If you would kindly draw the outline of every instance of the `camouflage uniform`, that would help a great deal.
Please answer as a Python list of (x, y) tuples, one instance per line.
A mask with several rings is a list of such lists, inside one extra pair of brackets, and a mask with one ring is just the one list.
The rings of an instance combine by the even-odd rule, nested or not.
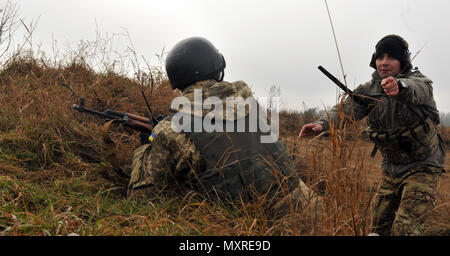
[(435, 200), (433, 196), (434, 189), (436, 188), (442, 168), (427, 166), (422, 166), (414, 169), (399, 177), (395, 178), (384, 176), (380, 184), (378, 193), (375, 199), (374, 204), (375, 211), (373, 216), (374, 220), (373, 231), (381, 235), (423, 235), (424, 231), (422, 226), (423, 220), (427, 213), (432, 210), (435, 205)]
[[(204, 152), (198, 148), (191, 137), (186, 132), (175, 133), (171, 124), (171, 117), (181, 109), (171, 109), (172, 115), (159, 123), (153, 130), (155, 136), (152, 143), (137, 148), (134, 153), (131, 176), (128, 187), (128, 195), (132, 196), (147, 191), (142, 188), (159, 191), (163, 189), (170, 188), (185, 192), (191, 190), (202, 192), (197, 185), (198, 180), (205, 181), (200, 185), (217, 188), (216, 192), (228, 188), (229, 194), (234, 194), (233, 199), (242, 199), (246, 190), (233, 183), (253, 183), (255, 190), (261, 193), (271, 190), (271, 188), (282, 187), (286, 188), (277, 198), (273, 197), (267, 204), (270, 214), (282, 212), (291, 206), (303, 208), (310, 202), (316, 210), (320, 208), (319, 199), (296, 175), (294, 166), (285, 147), (281, 141), (274, 143), (277, 152), (271, 152), (277, 156), (276, 162), (283, 173), (277, 182), (267, 171), (269, 166), (264, 164), (264, 159), (259, 156), (250, 156), (255, 159), (251, 165), (238, 172), (235, 179), (221, 180), (221, 178), (207, 176), (215, 171), (208, 173), (206, 161), (211, 160), (205, 158), (208, 152)], [(202, 89), (203, 99), (210, 96), (215, 96), (224, 101), (228, 97), (241, 97), (245, 99), (252, 96), (252, 92), (244, 82), (240, 81), (232, 83), (224, 82), (217, 82), (213, 80), (207, 80), (198, 82), (184, 89), (181, 94), (194, 104), (194, 89)], [(248, 115), (248, 111), (241, 113), (235, 111), (233, 119)], [(261, 165), (252, 172), (246, 170)], [(204, 110), (203, 116), (211, 110)], [(219, 179), (219, 182), (211, 183), (215, 179)], [(207, 188), (203, 191), (211, 192), (211, 189)], [(250, 148), (255, 145), (249, 145), (244, 148)], [(219, 158), (212, 160), (219, 162)], [(238, 190), (237, 194), (231, 190)], [(229, 184), (220, 184), (227, 181)], [(282, 163), (278, 159), (284, 159)]]
[[(365, 98), (359, 103), (347, 98), (344, 103), (342, 112), (345, 119), (360, 120), (364, 117), (368, 117), (369, 130), (371, 137), (383, 156), (381, 167), (384, 175), (381, 181), (379, 191), (376, 197), (373, 212), (373, 227), (376, 232), (387, 235), (422, 235), (423, 231), (420, 224), (423, 220), (423, 214), (430, 210), (433, 205), (432, 195), (440, 175), (443, 171), (446, 151), (445, 146), (435, 126), (439, 123), (439, 114), (433, 96), (432, 81), (416, 70), (401, 74), (394, 77), (398, 83), (403, 83), (408, 86), (401, 89), (397, 96), (388, 96), (384, 94), (381, 85), (381, 78), (377, 72), (373, 73), (372, 80), (359, 86), (354, 92), (359, 95), (368, 96), (373, 99)], [(330, 119), (324, 117), (317, 121), (326, 130), (330, 128), (330, 121), (334, 124), (341, 124), (341, 116), (338, 112), (339, 107), (335, 106), (330, 112)], [(424, 119), (429, 123), (423, 123)]]

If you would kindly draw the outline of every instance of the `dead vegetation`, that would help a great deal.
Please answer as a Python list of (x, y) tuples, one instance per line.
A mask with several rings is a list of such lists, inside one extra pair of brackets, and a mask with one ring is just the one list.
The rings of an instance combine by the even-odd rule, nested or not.
[[(132, 76), (117, 71), (118, 60), (95, 50), (104, 48), (80, 43), (81, 50), (70, 54), (60, 61), (50, 60), (32, 51), (21, 51), (13, 53), (10, 59), (0, 70), (0, 170), (0, 235), (66, 235), (72, 233), (83, 235), (342, 235), (366, 235), (370, 229), (371, 204), (381, 172), (379, 168), (380, 155), (373, 159), (369, 157), (371, 146), (358, 135), (332, 131), (327, 137), (299, 142), (296, 138), (302, 125), (318, 118), (309, 112), (283, 111), (280, 115), (280, 126), (282, 138), (293, 157), (300, 175), (304, 181), (322, 195), (325, 203), (325, 212), (316, 218), (305, 217), (305, 213), (292, 213), (281, 219), (272, 222), (263, 215), (258, 204), (249, 204), (239, 208), (212, 203), (193, 193), (183, 194), (154, 193), (151, 197), (126, 200), (124, 188), (119, 188), (103, 176), (110, 165), (103, 156), (104, 146), (99, 132), (104, 121), (73, 111), (72, 104), (78, 104), (80, 97), (86, 98), (86, 107), (103, 111), (108, 109), (148, 116), (148, 111), (140, 91), (147, 95), (153, 112), (157, 115), (167, 113), (170, 102), (177, 94), (172, 91), (161, 69), (147, 67), (146, 73), (136, 65)], [(450, 181), (446, 173), (442, 178), (438, 191), (438, 205), (427, 223), (427, 235), (449, 235), (449, 201)], [(132, 152), (139, 144), (138, 133), (117, 126), (112, 133), (120, 163), (124, 165), (130, 165)], [(100, 69), (88, 59), (100, 53)], [(449, 134), (448, 128), (441, 128), (442, 137), (448, 142)], [(356, 126), (352, 124), (346, 128), (352, 132)], [(94, 45), (107, 41), (97, 40)], [(137, 61), (135, 52), (133, 56), (135, 65)]]
[[(370, 209), (380, 171), (378, 165), (380, 158), (372, 159), (368, 157), (371, 148), (369, 144), (358, 138), (347, 139), (336, 131), (332, 131), (329, 137), (299, 142), (295, 137), (302, 124), (301, 113), (292, 112), (284, 115), (291, 123), (295, 115), (299, 121), (297, 128), (281, 117), (281, 127), (287, 127), (290, 132), (282, 138), (289, 149), (304, 180), (324, 197), (326, 210), (324, 214), (313, 219), (293, 213), (275, 222), (270, 221), (260, 213), (258, 205), (248, 205), (243, 208), (231, 208), (209, 202), (194, 194), (182, 195), (157, 194), (147, 199), (125, 200), (123, 188), (118, 188), (103, 176), (109, 165), (103, 157), (103, 145), (99, 132), (103, 121), (78, 113), (72, 109), (72, 103), (78, 103), (80, 95), (85, 97), (87, 106), (101, 110), (109, 108), (146, 116), (148, 111), (140, 93), (143, 89), (149, 96), (149, 89), (135, 80), (113, 73), (99, 74), (87, 66), (75, 63), (65, 66), (55, 67), (26, 56), (19, 56), (0, 72), (0, 179), (0, 235), (65, 235), (74, 232), (83, 235), (366, 235), (369, 229), (371, 216)], [(438, 192), (439, 205), (428, 225), (429, 234), (448, 234), (449, 213), (448, 202), (449, 181), (446, 174), (442, 179)], [(137, 133), (121, 128), (115, 128), (114, 136), (122, 165), (130, 164), (132, 151), (139, 145)], [(167, 113), (170, 101), (175, 95), (166, 81), (156, 85), (150, 98), (151, 107), (156, 114)]]

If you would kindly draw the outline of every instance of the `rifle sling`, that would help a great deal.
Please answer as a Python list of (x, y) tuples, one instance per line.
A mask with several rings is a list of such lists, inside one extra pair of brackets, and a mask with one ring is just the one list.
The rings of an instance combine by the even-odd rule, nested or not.
[(120, 176), (129, 178), (130, 177), (123, 172), (119, 162), (116, 155), (115, 144), (109, 135), (109, 130), (112, 124), (115, 123), (121, 123), (122, 120), (111, 120), (104, 124), (102, 128), (102, 135), (103, 141), (105, 144), (105, 148), (104, 155), (107, 161), (112, 164), (113, 170), (114, 172)]

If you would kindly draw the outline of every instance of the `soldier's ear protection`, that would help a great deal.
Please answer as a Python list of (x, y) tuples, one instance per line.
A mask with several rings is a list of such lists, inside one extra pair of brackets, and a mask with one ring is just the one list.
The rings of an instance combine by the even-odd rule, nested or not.
[[(409, 67), (410, 68), (412, 68), (411, 61), (411, 54), (408, 48), (402, 40), (401, 40), (396, 36), (390, 36), (388, 37), (393, 38), (399, 42), (403, 49), (402, 58), (399, 60), (401, 64), (401, 70), (404, 71)], [(372, 54), (372, 57), (370, 63), (370, 67), (371, 67), (377, 70), (376, 65), (377, 52), (376, 52)], [(382, 40), (380, 40), (380, 42), (378, 42), (375, 48), (377, 48)]]
[(373, 69), (377, 69), (376, 66), (376, 53), (373, 53), (372, 56), (370, 63), (370, 67), (375, 68)]
[(219, 82), (223, 81), (225, 75), (225, 71), (224, 70), (226, 67), (226, 62), (224, 56), (221, 54), (220, 54), (222, 58), (223, 62), (223, 67), (221, 71), (221, 75), (219, 79), (220, 80), (216, 80)]

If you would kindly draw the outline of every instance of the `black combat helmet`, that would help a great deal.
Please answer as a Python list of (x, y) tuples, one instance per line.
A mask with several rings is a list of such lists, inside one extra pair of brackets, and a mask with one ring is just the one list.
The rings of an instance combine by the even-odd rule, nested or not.
[[(166, 60), (166, 71), (173, 89), (182, 89), (198, 81), (213, 79), (220, 81), (222, 81), (224, 76), (225, 60), (222, 54), (216, 49), (212, 43), (205, 39), (200, 37), (192, 37), (177, 43), (169, 53)], [(220, 78), (218, 75), (222, 73)]]

